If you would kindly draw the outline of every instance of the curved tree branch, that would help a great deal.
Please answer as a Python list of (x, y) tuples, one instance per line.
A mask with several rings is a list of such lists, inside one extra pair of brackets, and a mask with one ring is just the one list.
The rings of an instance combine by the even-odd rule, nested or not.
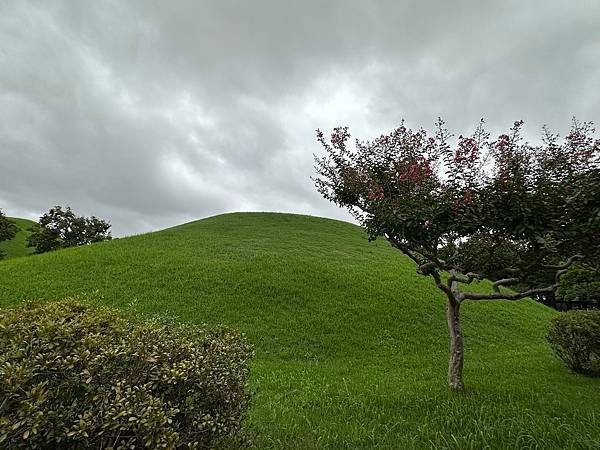
[(437, 287), (444, 292), (450, 301), (454, 303), (458, 301), (458, 300), (451, 288), (443, 283), (440, 276), (439, 272), (436, 270), (432, 270), (429, 274), (434, 280)]
[(498, 293), (500, 292), (499, 288), (501, 287), (499, 286), (508, 286), (513, 285), (519, 282), (521, 280), (518, 278), (506, 278), (495, 281), (492, 286), (492, 287), (495, 292)]
[(551, 293), (558, 287), (558, 283), (548, 287), (536, 289), (532, 289), (522, 292), (515, 293), (513, 294), (497, 292), (491, 293), (485, 293), (467, 292), (461, 293), (459, 297), (461, 301), (464, 300), (503, 300), (514, 301), (533, 296), (538, 294)]
[(571, 265), (577, 261), (583, 260), (585, 256), (578, 254), (577, 254), (568, 258), (566, 262), (562, 264), (558, 265), (549, 265), (547, 266), (543, 265), (542, 268), (544, 269), (561, 271), (560, 270), (568, 269)]
[(481, 275), (473, 272), (469, 272), (466, 274), (464, 276), (453, 271), (450, 275), (448, 279), (449, 283), (453, 282), (453, 281), (465, 284), (471, 284), (475, 280), (480, 281), (484, 277)]
[(518, 282), (519, 278), (509, 278), (498, 280), (493, 285), (494, 293), (487, 293), (465, 292), (459, 294), (459, 300), (505, 300), (514, 301), (540, 294), (549, 294), (554, 292), (560, 285), (560, 279), (567, 271), (569, 267), (577, 261), (583, 259), (583, 255), (574, 255), (568, 258), (566, 262), (560, 265), (552, 266), (544, 266), (544, 268), (557, 269), (556, 282), (549, 286), (542, 288), (530, 289), (525, 291), (514, 293), (506, 293), (500, 292), (499, 287), (503, 285), (509, 285)]
[(392, 246), (396, 248), (413, 260), (419, 267), (423, 263), (418, 257), (413, 251), (413, 250), (399, 241), (389, 234), (385, 233), (384, 232), (384, 236)]

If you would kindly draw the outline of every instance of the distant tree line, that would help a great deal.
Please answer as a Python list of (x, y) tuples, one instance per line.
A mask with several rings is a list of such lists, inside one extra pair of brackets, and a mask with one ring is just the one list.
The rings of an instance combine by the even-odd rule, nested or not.
[(564, 311), (584, 309), (600, 309), (600, 269), (596, 266), (580, 266), (572, 268), (561, 278), (559, 287), (555, 293), (538, 296), (537, 300), (544, 304), (560, 311)]
[[(534, 296), (539, 302), (558, 310), (600, 308), (600, 266), (599, 261), (590, 258), (586, 264), (577, 264), (572, 266), (560, 278), (559, 286), (555, 292), (545, 292)], [(491, 278), (500, 276), (503, 268), (508, 266), (511, 260), (518, 258), (518, 244), (509, 241), (497, 242), (490, 236), (483, 235), (473, 237), (460, 245), (460, 249), (464, 265), (469, 271), (473, 271), (479, 266)], [(455, 245), (450, 244), (440, 249), (440, 254), (446, 257), (450, 257), (458, 251)], [(544, 275), (532, 274), (532, 280), (539, 283), (544, 283)], [(519, 290), (528, 289), (526, 284), (515, 282), (512, 289)]]

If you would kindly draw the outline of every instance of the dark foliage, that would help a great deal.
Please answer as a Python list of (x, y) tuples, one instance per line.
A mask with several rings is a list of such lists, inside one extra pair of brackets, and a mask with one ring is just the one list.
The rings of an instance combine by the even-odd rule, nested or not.
[(562, 313), (552, 320), (547, 336), (547, 340), (558, 357), (574, 372), (592, 375), (600, 375), (600, 310), (586, 311), (579, 310)]
[(596, 301), (600, 302), (600, 270), (590, 268), (576, 267), (571, 269), (560, 279), (560, 285), (556, 293), (556, 299), (566, 301)]
[(111, 239), (110, 229), (111, 225), (107, 222), (93, 216), (88, 218), (81, 216), (77, 216), (68, 206), (64, 211), (60, 205), (52, 208), (40, 218), (39, 222), (32, 228), (32, 232), (27, 241), (29, 247), (35, 247), (35, 253), (41, 253), (62, 248), (84, 245)]
[[(19, 230), (19, 228), (15, 224), (8, 220), (0, 208), (0, 242), (13, 239)], [(4, 257), (3, 251), (0, 251), (0, 260)]]
[(238, 334), (228, 329), (200, 330), (158, 320), (134, 321), (109, 308), (69, 300), (55, 303), (29, 303), (21, 307), (0, 310), (0, 448), (212, 448), (240, 443), (241, 424), (250, 399), (246, 389), (252, 350)]

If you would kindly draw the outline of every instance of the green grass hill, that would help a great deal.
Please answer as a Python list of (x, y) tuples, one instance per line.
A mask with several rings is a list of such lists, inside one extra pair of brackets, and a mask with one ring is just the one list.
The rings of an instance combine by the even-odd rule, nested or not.
[(158, 232), (24, 258), (0, 261), (0, 306), (31, 298), (57, 299), (96, 291), (104, 302), (142, 314), (168, 313), (190, 323), (225, 324), (244, 331), (257, 350), (251, 374), (254, 398), (247, 422), (258, 448), (445, 448), (468, 449), (495, 448), (600, 448), (600, 380), (570, 374), (551, 353), (544, 339), (547, 321), (557, 313), (533, 301), (465, 303), (462, 309), (466, 348), (465, 370), (466, 394), (453, 396), (446, 387), (448, 342), (443, 299), (430, 280), (416, 275), (413, 264), (383, 241), (369, 243), (361, 229), (350, 223), (298, 215), (263, 213), (240, 213), (217, 216)]
[(0, 242), (0, 251), (5, 252), (5, 258), (10, 258), (32, 254), (34, 249), (26, 246), (26, 240), (30, 233), (28, 230), (36, 223), (28, 219), (14, 218), (9, 217), (8, 219), (14, 223), (19, 227), (19, 230), (15, 237), (11, 240)]

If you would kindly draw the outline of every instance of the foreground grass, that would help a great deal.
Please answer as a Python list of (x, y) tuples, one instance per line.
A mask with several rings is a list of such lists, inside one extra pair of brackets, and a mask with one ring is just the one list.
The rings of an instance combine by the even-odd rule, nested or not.
[(552, 356), (543, 338), (548, 320), (556, 313), (534, 302), (504, 303), (469, 303), (462, 306), (467, 348), (465, 375), (468, 392), (460, 397), (449, 394), (446, 388), (447, 338), (443, 299), (427, 279), (416, 276), (413, 265), (383, 242), (368, 243), (362, 231), (351, 224), (302, 216), (254, 213), (219, 216), (155, 233), (0, 263), (0, 305), (12, 304), (27, 298), (57, 298), (95, 291), (108, 303), (143, 314), (169, 313), (189, 322), (230, 325), (244, 331), (257, 350), (251, 378), (255, 396), (248, 422), (259, 448), (600, 448), (600, 380), (571, 375)]
[(36, 223), (30, 220), (17, 218), (7, 218), (12, 222), (16, 224), (19, 228), (19, 230), (14, 238), (11, 240), (0, 242), (0, 252), (4, 252), (6, 258), (9, 258), (23, 256), (33, 253), (33, 248), (27, 246), (26, 238), (31, 234), (28, 230)]

